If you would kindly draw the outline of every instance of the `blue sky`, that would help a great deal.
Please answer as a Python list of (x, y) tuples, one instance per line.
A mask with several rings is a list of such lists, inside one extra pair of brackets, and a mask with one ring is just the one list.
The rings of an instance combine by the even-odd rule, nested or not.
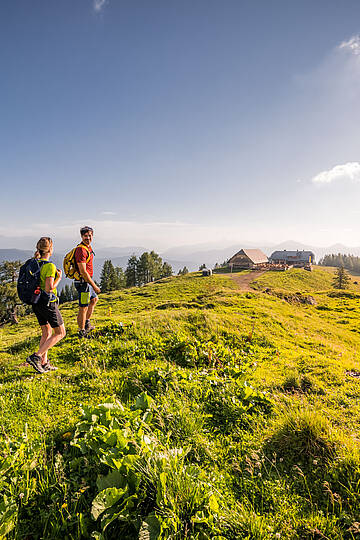
[(360, 245), (359, 231), (360, 159), (360, 5), (359, 1), (314, 1), (166, 0), (76, 0), (13, 0), (0, 5), (0, 177), (1, 187), (0, 246), (27, 247), (27, 237), (48, 234), (59, 240), (76, 238), (79, 224), (94, 224), (99, 245), (143, 245), (160, 249), (182, 244), (203, 243), (231, 244), (247, 240), (260, 244), (291, 239), (325, 246), (340, 241), (348, 245)]

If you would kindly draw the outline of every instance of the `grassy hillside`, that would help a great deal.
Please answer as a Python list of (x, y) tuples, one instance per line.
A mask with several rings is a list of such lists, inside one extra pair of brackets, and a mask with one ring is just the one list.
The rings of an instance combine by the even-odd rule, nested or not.
[[(301, 269), (292, 269), (289, 271), (284, 272), (272, 271), (264, 274), (256, 280), (255, 289), (263, 290), (266, 287), (271, 287), (285, 290), (289, 292), (294, 292), (298, 291), (307, 292), (320, 292), (332, 288), (332, 283), (335, 269), (328, 267), (318, 267), (314, 266), (312, 272), (308, 272)], [(348, 289), (360, 292), (360, 287), (352, 283), (358, 279), (353, 277)]]
[(33, 315), (23, 319), (19, 325), (0, 328), (0, 404), (1, 408), (0, 537), (22, 539), (52, 538), (143, 539), (234, 539), (315, 538), (348, 539), (360, 537), (360, 461), (359, 454), (360, 398), (359, 355), (360, 289), (354, 284), (345, 292), (331, 289), (332, 274), (317, 267), (311, 274), (302, 270), (266, 273), (256, 280), (254, 292), (241, 292), (229, 276), (201, 277), (199, 273), (166, 279), (142, 288), (102, 295), (96, 313), (97, 330), (92, 340), (79, 341), (75, 331), (76, 304), (65, 304), (62, 309), (68, 334), (49, 354), (59, 371), (41, 376), (21, 364), (37, 345), (39, 331)]

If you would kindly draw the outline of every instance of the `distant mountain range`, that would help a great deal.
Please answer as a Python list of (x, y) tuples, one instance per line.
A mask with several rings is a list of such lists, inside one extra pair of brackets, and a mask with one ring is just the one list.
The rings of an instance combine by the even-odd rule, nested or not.
[(360, 256), (360, 246), (356, 247), (349, 247), (342, 244), (336, 244), (326, 247), (319, 247), (300, 243), (295, 241), (290, 240), (279, 244), (269, 245), (262, 245), (247, 242), (243, 242), (223, 248), (215, 248), (209, 249), (204, 246), (202, 249), (194, 250), (194, 246), (183, 246), (179, 248), (171, 248), (160, 255), (166, 260), (171, 257), (179, 260), (186, 259), (189, 263), (188, 269), (196, 269), (202, 264), (212, 267), (216, 262), (220, 263), (228, 259), (238, 251), (243, 248), (256, 248), (260, 249), (268, 256), (275, 251), (280, 250), (308, 250), (314, 252), (317, 261), (321, 259), (325, 254), (336, 253), (342, 253), (351, 254), (356, 256)]
[[(216, 247), (206, 244), (194, 246), (190, 245), (171, 248), (160, 254), (164, 261), (168, 262), (172, 267), (175, 273), (185, 266), (191, 271), (197, 270), (202, 263), (211, 268), (217, 263), (221, 263), (229, 258), (242, 248), (256, 248), (260, 249), (269, 256), (273, 251), (280, 250), (309, 250), (314, 252), (317, 261), (328, 253), (345, 253), (360, 256), (360, 246), (354, 247), (349, 247), (342, 244), (336, 244), (326, 247), (319, 247), (303, 244), (290, 240), (279, 244), (262, 246), (247, 242), (240, 242), (237, 244), (222, 248)], [(151, 249), (137, 246), (130, 246), (126, 247), (116, 247), (100, 248), (96, 250), (96, 255), (94, 259), (94, 276), (96, 280), (99, 280), (102, 267), (106, 259), (111, 259), (114, 265), (126, 268), (129, 257), (134, 254), (137, 256), (141, 255), (144, 251), (151, 251)], [(11, 248), (0, 249), (0, 262), (7, 260), (17, 260), (24, 261), (32, 256), (34, 251)], [(64, 253), (57, 253), (51, 258), (57, 266), (62, 268), (62, 264)], [(69, 281), (65, 280), (62, 285)]]

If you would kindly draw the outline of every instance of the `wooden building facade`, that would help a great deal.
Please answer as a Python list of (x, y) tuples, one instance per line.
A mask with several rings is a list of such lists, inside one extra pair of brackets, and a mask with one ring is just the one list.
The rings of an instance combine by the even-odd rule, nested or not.
[(268, 263), (268, 257), (259, 249), (242, 249), (230, 258), (228, 262), (228, 265), (231, 271), (235, 270), (246, 269), (255, 269)]
[(284, 250), (282, 251), (274, 251), (270, 257), (270, 262), (276, 264), (286, 264), (292, 266), (299, 267), (303, 267), (307, 265), (315, 263), (315, 254), (311, 251), (300, 250), (292, 251)]

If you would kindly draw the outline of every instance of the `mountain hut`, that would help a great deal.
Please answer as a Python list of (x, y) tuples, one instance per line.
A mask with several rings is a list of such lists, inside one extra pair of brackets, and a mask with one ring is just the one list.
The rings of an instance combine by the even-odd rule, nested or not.
[(270, 262), (276, 264), (285, 264), (299, 267), (303, 267), (306, 265), (315, 263), (315, 256), (313, 252), (309, 251), (302, 250), (290, 251), (284, 250), (282, 251), (274, 251), (270, 257)]
[(231, 271), (235, 270), (246, 269), (255, 269), (268, 263), (268, 257), (259, 249), (242, 249), (230, 258), (228, 262), (228, 267), (229, 265)]

